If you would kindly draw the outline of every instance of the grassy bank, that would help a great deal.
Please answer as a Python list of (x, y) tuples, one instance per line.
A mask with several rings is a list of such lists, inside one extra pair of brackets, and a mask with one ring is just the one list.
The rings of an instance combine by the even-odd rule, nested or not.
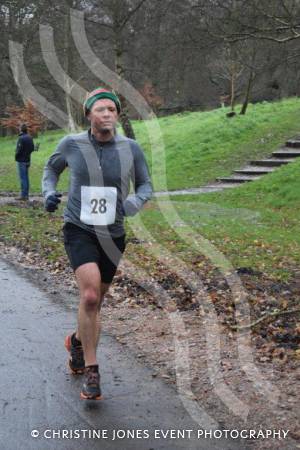
[[(287, 280), (297, 271), (300, 261), (300, 207), (299, 160), (281, 168), (255, 182), (245, 184), (239, 188), (208, 194), (180, 196), (151, 201), (137, 217), (127, 219), (128, 238), (133, 237), (135, 229), (139, 229), (141, 220), (149, 235), (145, 240), (167, 247), (188, 263), (203, 253), (212, 260), (213, 248), (218, 249), (234, 267), (251, 267), (277, 279)], [(291, 99), (280, 102), (258, 104), (251, 107), (246, 117), (237, 117), (233, 120), (225, 119), (223, 111), (219, 110), (203, 113), (189, 113), (163, 118), (159, 120), (166, 144), (167, 168), (170, 188), (190, 187), (202, 184), (237, 167), (243, 161), (265, 155), (298, 130), (300, 103), (298, 99)], [(10, 244), (15, 244), (38, 252), (51, 262), (64, 255), (60, 229), (62, 221), (61, 210), (52, 216), (43, 211), (42, 206), (23, 208), (7, 205), (0, 208), (1, 238)], [(32, 186), (39, 190), (41, 172), (46, 159), (52, 152), (57, 142), (64, 135), (62, 131), (48, 133), (41, 138), (41, 150), (33, 155), (31, 174)], [(1, 139), (1, 190), (18, 190), (11, 153), (12, 139)], [(149, 142), (146, 136), (145, 123), (137, 121), (134, 125), (138, 138), (150, 158)], [(67, 189), (67, 172), (58, 187), (63, 190)], [(143, 253), (143, 245), (137, 244), (134, 251)], [(156, 189), (163, 188), (161, 180), (156, 183)], [(155, 167), (162, 167), (156, 162)]]
[[(163, 148), (155, 145), (152, 153), (146, 122), (136, 121), (133, 124), (138, 141), (144, 149), (152, 172), (155, 190), (177, 189), (181, 188), (196, 187), (212, 181), (217, 177), (229, 175), (232, 170), (242, 165), (251, 159), (268, 155), (289, 137), (300, 132), (299, 120), (300, 116), (300, 100), (296, 97), (272, 103), (265, 102), (250, 106), (246, 116), (238, 116), (232, 119), (225, 118), (225, 110), (219, 109), (207, 112), (188, 112), (158, 119), (159, 128), (162, 135)], [(40, 151), (33, 154), (30, 176), (31, 182), (31, 192), (40, 192), (40, 182), (44, 165), (59, 141), (64, 136), (65, 132), (61, 130), (49, 132), (39, 137)], [(0, 191), (19, 191), (14, 160), (15, 138), (0, 138), (1, 161), (0, 166)], [(67, 180), (68, 176), (67, 172), (62, 176), (58, 189), (67, 190)], [(158, 139), (158, 134), (156, 129), (154, 139)]]
[(234, 267), (248, 267), (265, 272), (269, 275), (278, 279), (288, 280), (296, 270), (300, 274), (300, 187), (299, 180), (300, 160), (281, 168), (255, 182), (245, 184), (235, 189), (206, 194), (177, 196), (171, 197), (171, 204), (181, 220), (173, 220), (174, 229), (168, 224), (165, 217), (169, 209), (169, 201), (161, 199), (160, 205), (153, 205), (153, 209), (141, 212), (145, 223), (157, 240), (165, 242), (184, 253), (194, 253), (190, 244), (180, 240), (176, 234), (180, 229), (184, 230), (187, 224), (192, 229), (195, 237), (202, 236), (207, 239), (230, 260)]
[[(245, 184), (238, 188), (215, 193), (177, 196), (152, 200), (138, 216), (126, 219), (126, 225), (128, 238), (137, 237), (153, 247), (157, 243), (167, 248), (188, 264), (202, 255), (206, 255), (213, 263), (214, 259), (213, 252), (214, 248), (221, 252), (235, 268), (246, 267), (263, 272), (272, 278), (287, 281), (300, 269), (300, 193), (299, 180), (300, 160), (283, 167), (255, 182)], [(44, 212), (41, 205), (34, 208), (21, 208), (6, 205), (0, 208), (1, 238), (10, 244), (16, 244), (39, 253), (51, 262), (64, 256), (61, 231), (62, 219), (62, 209), (53, 215)], [(134, 252), (143, 252), (144, 246), (143, 243), (134, 246)]]

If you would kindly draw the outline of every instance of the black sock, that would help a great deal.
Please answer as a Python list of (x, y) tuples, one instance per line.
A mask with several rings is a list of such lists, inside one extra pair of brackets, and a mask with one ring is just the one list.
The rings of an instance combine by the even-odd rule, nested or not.
[(75, 335), (77, 334), (75, 332), (71, 337), (71, 341), (74, 346), (80, 346), (82, 345), (80, 340), (77, 339)]
[(97, 373), (99, 372), (99, 368), (98, 364), (94, 365), (90, 365), (85, 367), (88, 368), (92, 370), (92, 372), (96, 372)]

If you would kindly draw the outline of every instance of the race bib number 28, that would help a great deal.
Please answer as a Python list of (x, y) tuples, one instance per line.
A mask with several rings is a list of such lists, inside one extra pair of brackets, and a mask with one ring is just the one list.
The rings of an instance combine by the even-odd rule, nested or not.
[(109, 225), (115, 223), (117, 196), (117, 188), (112, 187), (81, 186), (81, 207), (80, 220), (84, 223), (90, 225)]

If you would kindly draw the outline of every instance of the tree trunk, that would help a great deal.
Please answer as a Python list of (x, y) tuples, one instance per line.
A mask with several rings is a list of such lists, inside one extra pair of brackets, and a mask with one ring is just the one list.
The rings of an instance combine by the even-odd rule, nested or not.
[(68, 118), (68, 127), (69, 131), (74, 132), (78, 131), (77, 130), (77, 125), (74, 119), (73, 115), (72, 104), (72, 100), (69, 94), (68, 93), (69, 88), (70, 88), (68, 79), (66, 77), (65, 82), (65, 99), (67, 112)]
[(253, 75), (253, 71), (251, 69), (250, 73), (247, 86), (246, 94), (240, 113), (240, 115), (245, 115), (247, 110), (248, 104), (249, 104), (252, 87), (253, 79), (254, 79)]
[(230, 103), (232, 113), (234, 111), (235, 95), (235, 77), (234, 73), (232, 73), (231, 78), (231, 101)]
[[(67, 76), (65, 79), (65, 84), (64, 88), (65, 92), (65, 98), (66, 108), (68, 119), (68, 129), (72, 132), (76, 132), (78, 128), (73, 116), (72, 100), (69, 93), (71, 88), (70, 83)], [(64, 63), (65, 61), (64, 68), (65, 72), (67, 75), (69, 71), (71, 54), (70, 43), (71, 33), (69, 20), (69, 16), (67, 13), (65, 16), (65, 34)], [(68, 3), (66, 3), (67, 9), (68, 11)]]
[[(125, 134), (128, 138), (135, 139), (135, 134), (131, 122), (129, 118), (128, 104), (126, 98), (119, 94), (120, 101), (122, 106), (120, 116), (120, 120), (123, 130)], [(118, 38), (119, 34), (119, 30), (115, 30), (115, 70), (118, 75), (122, 78), (124, 77), (124, 71), (122, 61), (123, 51), (121, 42)]]
[(119, 98), (121, 102), (122, 107), (120, 115), (120, 121), (125, 134), (128, 138), (135, 139), (135, 135), (131, 122), (129, 118), (127, 102), (125, 98), (121, 95), (119, 95)]

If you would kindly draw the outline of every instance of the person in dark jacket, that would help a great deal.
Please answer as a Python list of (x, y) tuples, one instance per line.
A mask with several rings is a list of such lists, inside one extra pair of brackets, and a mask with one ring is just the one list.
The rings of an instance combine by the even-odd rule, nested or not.
[(23, 124), (20, 131), (19, 137), (16, 148), (15, 159), (17, 163), (17, 167), (20, 180), (21, 188), (21, 192), (20, 197), (16, 198), (19, 200), (24, 201), (28, 200), (29, 192), (29, 175), (30, 159), (32, 151), (34, 151), (34, 145), (32, 137), (28, 134), (27, 125)]

